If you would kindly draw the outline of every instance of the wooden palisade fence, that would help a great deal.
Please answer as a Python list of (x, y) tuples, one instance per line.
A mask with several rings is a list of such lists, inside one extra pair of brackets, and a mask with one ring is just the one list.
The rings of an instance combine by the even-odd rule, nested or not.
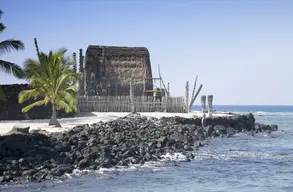
[(162, 97), (162, 100), (157, 100), (152, 96), (133, 96), (133, 102), (131, 101), (130, 96), (79, 96), (78, 102), (79, 112), (128, 112), (132, 111), (133, 104), (136, 112), (171, 112), (182, 113), (186, 112), (186, 105), (183, 97)]

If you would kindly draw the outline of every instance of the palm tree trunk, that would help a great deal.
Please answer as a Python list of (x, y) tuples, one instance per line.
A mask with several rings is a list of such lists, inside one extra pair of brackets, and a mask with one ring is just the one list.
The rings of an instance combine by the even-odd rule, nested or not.
[(49, 125), (54, 125), (56, 127), (61, 127), (61, 125), (58, 121), (57, 119), (56, 108), (55, 104), (53, 104), (52, 107), (52, 116), (50, 120)]

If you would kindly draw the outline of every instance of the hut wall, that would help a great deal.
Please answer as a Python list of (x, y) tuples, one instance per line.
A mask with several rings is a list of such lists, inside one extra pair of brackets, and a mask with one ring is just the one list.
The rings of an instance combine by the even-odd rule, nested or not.
[(152, 73), (151, 69), (150, 56), (147, 48), (139, 47), (119, 47), (97, 46), (89, 46), (86, 52), (85, 63), (86, 89), (87, 95), (129, 95), (129, 87), (130, 83), (132, 82), (134, 90), (134, 95), (143, 95), (143, 89), (149, 90), (153, 88), (152, 80), (145, 81), (146, 78), (152, 78)]

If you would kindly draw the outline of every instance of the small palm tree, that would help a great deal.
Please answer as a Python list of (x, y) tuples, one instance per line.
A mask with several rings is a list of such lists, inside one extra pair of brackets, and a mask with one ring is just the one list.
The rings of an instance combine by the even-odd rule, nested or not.
[[(19, 50), (23, 50), (24, 48), (24, 44), (20, 41), (18, 40), (8, 39), (1, 42), (0, 43), (0, 57), (1, 55), (14, 50), (18, 51)], [(6, 61), (0, 59), (0, 69), (6, 73), (12, 73), (15, 77), (19, 78), (23, 78), (24, 76), (24, 74), (21, 68), (21, 67), (16, 64)], [(6, 28), (3, 23), (0, 23), (0, 35)], [(3, 91), (0, 86), (0, 100), (3, 100), (5, 96)], [(2, 9), (1, 11), (0, 9), (0, 20), (3, 13)]]
[(61, 127), (60, 123), (57, 120), (56, 110), (63, 109), (67, 112), (77, 111), (77, 104), (78, 88), (76, 84), (81, 78), (81, 73), (77, 73), (73, 72), (72, 67), (72, 60), (64, 56), (67, 50), (62, 48), (60, 51), (54, 52), (50, 51), (48, 55), (44, 53), (39, 53), (39, 60), (29, 59), (25, 61), (24, 72), (27, 78), (32, 89), (30, 90), (24, 90), (19, 93), (19, 104), (32, 99), (36, 101), (35, 102), (23, 108), (21, 112), (27, 112), (32, 108), (36, 106), (47, 105), (48, 103), (52, 104), (52, 116), (49, 125), (53, 125), (56, 127)]

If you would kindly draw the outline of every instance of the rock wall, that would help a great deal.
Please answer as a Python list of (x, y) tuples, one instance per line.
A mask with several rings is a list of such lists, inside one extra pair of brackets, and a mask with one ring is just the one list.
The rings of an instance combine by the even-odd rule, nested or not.
[[(30, 89), (29, 85), (27, 84), (11, 84), (9, 85), (0, 85), (5, 94), (6, 97), (4, 101), (0, 101), (0, 120), (17, 120), (38, 119), (47, 119), (51, 117), (51, 111), (52, 113), (51, 105), (36, 107), (32, 109), (28, 112), (27, 113), (23, 113), (21, 112), (22, 108), (26, 106), (31, 103), (33, 102), (31, 101), (26, 102), (22, 104), (18, 104), (18, 94), (23, 90)], [(58, 111), (58, 117), (69, 117), (75, 115), (73, 114), (67, 114), (63, 111)]]
[[(254, 114), (248, 113), (250, 114), (244, 115), (234, 114), (230, 116), (224, 117), (216, 117), (206, 118), (206, 124), (205, 122), (206, 127), (210, 126), (211, 127), (215, 127), (213, 126), (220, 125), (226, 127), (226, 128), (231, 127), (239, 131), (245, 130), (246, 131), (251, 131), (255, 126), (255, 119), (253, 115)], [(172, 117), (164, 117), (163, 116), (162, 121), (168, 122), (172, 124), (187, 124), (192, 125), (201, 126), (202, 122), (202, 121), (201, 117), (190, 118)]]
[(143, 95), (144, 86), (146, 90), (153, 89), (153, 84), (152, 80), (146, 80), (146, 78), (150, 79), (152, 76), (150, 57), (148, 49), (143, 47), (127, 47), (105, 46), (94, 46), (90, 45), (87, 49), (86, 53), (85, 62), (85, 90), (88, 95), (129, 95), (129, 85), (132, 80), (134, 91), (134, 95)]

